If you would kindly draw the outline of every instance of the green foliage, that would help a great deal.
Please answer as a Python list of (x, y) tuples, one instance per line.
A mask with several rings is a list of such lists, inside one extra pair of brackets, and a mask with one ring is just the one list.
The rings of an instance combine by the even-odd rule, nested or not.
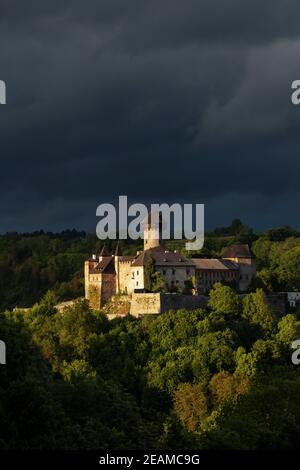
[(174, 400), (174, 409), (176, 414), (183, 425), (189, 432), (194, 432), (201, 426), (201, 421), (209, 416), (207, 398), (200, 384), (182, 383), (178, 388), (175, 393)]
[(147, 259), (144, 271), (144, 281), (145, 289), (149, 291), (150, 292), (152, 291), (153, 277), (155, 273), (155, 262), (151, 254), (147, 257)]
[(152, 292), (165, 292), (166, 290), (166, 284), (165, 280), (163, 276), (160, 272), (155, 272), (152, 277), (152, 286), (151, 288)]
[(56, 300), (55, 294), (50, 292), (28, 312), (7, 312), (0, 314), (0, 337), (6, 342), (9, 367), (0, 367), (0, 448), (80, 448), (143, 449), (154, 448), (167, 449), (248, 448), (296, 448), (300, 443), (300, 428), (299, 375), (291, 363), (291, 342), (300, 335), (299, 321), (295, 315), (288, 315), (278, 320), (267, 307), (262, 291), (246, 295), (242, 307), (231, 288), (220, 285), (215, 287), (211, 305), (206, 309), (172, 311), (155, 318), (135, 319), (131, 317), (109, 321), (103, 313), (91, 310), (86, 301), (79, 301), (59, 314), (54, 307)]
[(295, 315), (289, 314), (282, 318), (278, 323), (278, 332), (276, 338), (281, 342), (288, 348), (290, 349), (292, 342), (300, 338), (300, 321), (298, 321)]
[[(35, 303), (50, 289), (56, 293), (59, 301), (73, 299), (84, 295), (83, 271), (84, 261), (90, 257), (92, 253), (99, 253), (103, 243), (94, 236), (72, 230), (57, 234), (40, 232), (20, 235), (16, 234), (0, 235), (0, 309), (16, 307), (30, 307)], [(124, 255), (133, 255), (140, 246), (137, 242), (129, 240), (120, 240), (120, 247)], [(109, 252), (113, 253), (115, 248), (115, 241), (108, 240), (107, 245)]]
[(194, 289), (195, 289), (196, 284), (196, 280), (194, 275), (192, 279), (188, 279), (184, 281), (184, 285), (185, 285), (183, 293), (186, 294), (190, 295), (192, 294)]
[(247, 375), (243, 375), (236, 372), (233, 375), (226, 371), (221, 371), (213, 376), (210, 382), (209, 387), (213, 398), (213, 402), (217, 405), (223, 404), (228, 401), (237, 401), (240, 396), (247, 394), (250, 388), (250, 381)]
[[(0, 449), (67, 449), (201, 449), (297, 449), (300, 445), (300, 426), (299, 369), (291, 363), (291, 342), (300, 338), (300, 321), (296, 312), (278, 319), (266, 301), (265, 291), (298, 289), (300, 285), (299, 254), (300, 240), (297, 233), (286, 228), (258, 237), (238, 220), (207, 237), (205, 251), (218, 256), (227, 245), (244, 238), (253, 242), (252, 248), (257, 257), (258, 270), (257, 289), (241, 299), (232, 288), (217, 283), (212, 290), (209, 306), (204, 309), (170, 311), (160, 316), (137, 319), (130, 317), (109, 321), (103, 312), (91, 310), (86, 301), (79, 300), (61, 313), (54, 307), (61, 298), (81, 297), (83, 260), (100, 247), (95, 238), (72, 232), (59, 236), (41, 233), (32, 236), (0, 235), (0, 298), (3, 306), (0, 315), (0, 337), (7, 345), (7, 366), (0, 366)], [(162, 278), (156, 273), (150, 258), (146, 276), (149, 290), (164, 290)], [(32, 306), (29, 311), (3, 311), (7, 306)], [(123, 254), (134, 254), (136, 245), (124, 243)], [(190, 292), (194, 285), (193, 280), (185, 285), (185, 291)]]
[(284, 374), (282, 370), (270, 369), (268, 376), (260, 375), (248, 393), (235, 404), (228, 402), (222, 406), (211, 415), (201, 441), (206, 449), (228, 449), (255, 450), (296, 449), (299, 444), (299, 409), (300, 403), (299, 392), (300, 378), (297, 371), (290, 371)]
[(229, 315), (236, 315), (240, 313), (241, 307), (241, 303), (239, 295), (231, 288), (220, 283), (215, 283), (213, 287), (210, 292), (210, 296), (209, 305), (214, 312)]
[[(74, 299), (83, 296), (84, 291), (83, 274), (83, 262), (94, 253), (99, 253), (102, 243), (94, 236), (74, 231), (66, 231), (59, 234), (40, 232), (22, 235), (14, 234), (0, 235), (0, 308), (25, 307), (30, 307), (35, 303), (50, 289), (55, 292), (59, 301)], [(205, 246), (197, 253), (193, 252), (192, 256), (221, 256), (225, 248), (235, 243), (249, 243), (256, 256), (257, 270), (256, 287), (261, 287), (266, 292), (280, 292), (296, 290), (300, 290), (300, 257), (299, 253), (300, 241), (299, 232), (288, 227), (270, 230), (265, 234), (259, 236), (236, 218), (228, 227), (220, 227), (213, 232), (205, 234)], [(146, 288), (151, 291), (153, 281), (154, 287), (159, 291), (166, 290), (161, 279), (155, 279), (153, 261), (150, 256), (149, 264), (146, 268)], [(134, 255), (141, 247), (141, 243), (130, 240), (119, 240), (120, 247), (124, 255)], [(177, 249), (187, 256), (192, 254), (184, 252), (184, 241), (171, 240), (166, 243), (166, 247), (170, 249)], [(115, 241), (107, 240), (107, 247), (110, 252), (114, 251)], [(178, 287), (174, 286), (171, 290), (178, 292)], [(184, 291), (190, 290), (190, 284)]]
[(150, 255), (148, 255), (145, 267), (144, 274), (144, 281), (145, 289), (150, 292), (165, 292), (166, 290), (166, 285), (165, 280), (163, 276), (160, 272), (156, 272), (155, 269), (155, 262), (153, 258), (150, 253)]
[(252, 248), (257, 258), (258, 271), (257, 276), (258, 285), (267, 291), (271, 292), (300, 291), (300, 240), (299, 236), (284, 238), (280, 241), (272, 241), (267, 237), (261, 237), (253, 244)]
[(250, 324), (257, 325), (263, 330), (267, 332), (270, 332), (274, 326), (275, 321), (273, 312), (266, 298), (266, 296), (262, 289), (257, 289), (255, 293), (251, 293), (245, 296), (243, 303), (243, 317), (247, 319)]

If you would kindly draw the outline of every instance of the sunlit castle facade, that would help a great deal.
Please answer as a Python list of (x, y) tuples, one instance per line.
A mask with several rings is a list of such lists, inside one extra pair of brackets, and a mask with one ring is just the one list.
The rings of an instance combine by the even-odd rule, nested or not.
[(147, 291), (145, 285), (146, 265), (151, 257), (155, 272), (159, 272), (164, 279), (167, 291), (183, 291), (187, 281), (192, 281), (195, 288), (192, 293), (207, 294), (215, 282), (224, 282), (235, 287), (242, 292), (247, 291), (256, 273), (255, 257), (247, 245), (233, 245), (226, 251), (221, 259), (187, 258), (178, 252), (165, 249), (161, 239), (161, 222), (151, 225), (151, 215), (144, 225), (144, 250), (133, 256), (123, 256), (118, 243), (114, 254), (109, 254), (104, 246), (99, 256), (93, 255), (91, 259), (85, 261), (84, 271), (85, 281), (85, 296), (92, 308), (98, 309), (102, 307), (116, 294), (129, 294)]

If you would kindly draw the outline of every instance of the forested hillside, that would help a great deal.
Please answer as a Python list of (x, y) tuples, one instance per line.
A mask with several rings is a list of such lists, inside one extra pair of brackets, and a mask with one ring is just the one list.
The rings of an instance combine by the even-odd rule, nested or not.
[[(206, 235), (205, 247), (195, 256), (220, 256), (227, 246), (236, 242), (249, 243), (257, 257), (258, 273), (256, 282), (243, 300), (228, 286), (217, 284), (211, 292), (209, 304), (206, 309), (172, 311), (155, 318), (136, 319), (131, 317), (109, 321), (103, 312), (91, 310), (85, 300), (79, 300), (62, 314), (55, 310), (56, 301), (79, 297), (83, 295), (83, 261), (92, 253), (99, 253), (102, 243), (93, 236), (71, 231), (61, 233), (9, 234), (0, 236), (0, 339), (7, 344), (7, 365), (0, 367), (0, 449), (12, 448), (195, 449), (252, 449), (297, 448), (300, 444), (300, 366), (293, 365), (291, 343), (300, 337), (300, 312), (290, 308), (284, 318), (275, 313), (266, 300), (265, 293), (269, 291), (300, 290), (300, 234), (287, 227), (258, 234), (234, 220), (230, 227), (220, 228)], [(124, 240), (121, 247), (124, 254), (134, 254), (142, 245)], [(166, 245), (184, 250), (184, 242), (171, 242)], [(29, 311), (11, 311), (16, 306), (31, 306)], [(115, 244), (108, 240), (108, 250), (113, 251)]]
[(300, 314), (295, 312), (280, 319), (269, 307), (261, 290), (248, 295), (243, 301), (229, 286), (216, 285), (212, 292), (209, 307), (203, 310), (169, 312), (156, 318), (135, 319), (131, 317), (109, 321), (101, 312), (91, 311), (85, 301), (79, 301), (62, 315), (56, 312), (54, 295), (50, 292), (28, 312), (1, 313), (0, 321), (0, 338), (7, 343), (7, 365), (0, 367), (0, 448), (48, 448), (159, 449), (277, 449), (300, 448), (300, 367), (291, 363), (291, 341), (300, 338)]
[[(66, 231), (58, 234), (39, 232), (32, 234), (9, 234), (0, 236), (0, 308), (29, 307), (39, 300), (50, 289), (55, 292), (58, 300), (68, 300), (82, 296), (84, 292), (83, 275), (83, 268), (84, 260), (90, 257), (92, 253), (99, 253), (103, 244), (96, 236), (74, 231)], [(121, 244), (124, 252), (136, 253), (137, 245), (129, 241), (125, 241)], [(113, 249), (115, 242), (108, 240), (106, 244), (109, 250)]]

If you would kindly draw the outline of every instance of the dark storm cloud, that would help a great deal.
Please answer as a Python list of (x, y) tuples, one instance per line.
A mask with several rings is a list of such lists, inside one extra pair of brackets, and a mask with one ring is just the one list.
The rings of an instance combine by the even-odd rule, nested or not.
[(1, 185), (1, 231), (33, 228), (94, 227), (96, 206), (101, 202), (113, 200), (120, 194), (128, 194), (133, 200), (146, 201), (160, 200), (205, 202), (208, 222), (213, 225), (228, 222), (231, 217), (239, 216), (258, 227), (270, 224), (296, 223), (294, 216), (299, 199), (298, 181), (300, 165), (298, 161), (300, 108), (291, 105), (290, 96), (291, 81), (300, 77), (300, 5), (295, 1), (181, 1), (172, 0), (156, 1), (40, 1), (19, 2), (10, 0), (2, 2), (0, 22), (0, 77), (8, 83), (8, 105), (0, 107)]

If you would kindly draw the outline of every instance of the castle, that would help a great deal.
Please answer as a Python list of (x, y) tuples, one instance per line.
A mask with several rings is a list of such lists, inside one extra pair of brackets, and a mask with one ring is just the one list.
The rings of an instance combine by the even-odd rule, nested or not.
[(152, 226), (150, 217), (144, 227), (144, 250), (133, 256), (122, 256), (118, 243), (114, 255), (109, 254), (104, 245), (99, 256), (93, 255), (92, 259), (86, 260), (84, 268), (85, 284), (85, 296), (92, 308), (98, 309), (102, 307), (116, 294), (131, 294), (142, 293), (146, 291), (147, 264), (151, 258), (154, 271), (159, 274), (164, 280), (167, 290), (172, 291), (184, 291), (187, 283), (193, 281), (193, 294), (207, 294), (215, 282), (225, 282), (236, 287), (241, 292), (247, 291), (256, 272), (255, 257), (247, 244), (229, 246), (221, 259), (188, 258), (176, 251), (170, 251), (164, 248), (161, 238), (161, 226)]

